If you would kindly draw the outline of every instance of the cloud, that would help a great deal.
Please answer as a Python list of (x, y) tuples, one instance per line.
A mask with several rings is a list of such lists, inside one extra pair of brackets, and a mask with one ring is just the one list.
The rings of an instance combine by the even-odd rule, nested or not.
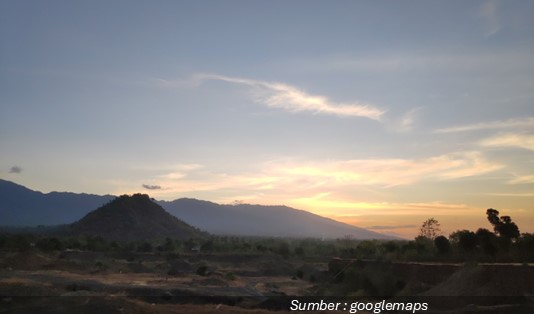
[(369, 226), (365, 227), (368, 229), (375, 230), (392, 230), (401, 229), (416, 228), (420, 226), (408, 224), (410, 225), (397, 225), (387, 226), (383, 225)]
[[(333, 208), (342, 204), (339, 199), (330, 203), (325, 201), (330, 192), (363, 189), (375, 193), (379, 190), (399, 186), (415, 184), (425, 181), (446, 181), (482, 175), (500, 169), (502, 165), (486, 160), (479, 152), (464, 152), (417, 159), (369, 159), (335, 160), (307, 162), (300, 160), (279, 160), (263, 163), (253, 172), (235, 174), (212, 171), (206, 168), (183, 177), (167, 175), (157, 177), (158, 182), (166, 187), (158, 195), (171, 198), (177, 195), (208, 195), (211, 200), (227, 202), (237, 199), (245, 199), (249, 202), (268, 202), (272, 201), (286, 203), (304, 204), (309, 208)], [(361, 203), (361, 207), (371, 208), (369, 203)], [(356, 206), (353, 201), (346, 206)]]
[(317, 185), (321, 184), (325, 186), (356, 185), (369, 185), (387, 187), (410, 184), (426, 179), (449, 180), (479, 175), (501, 169), (502, 165), (488, 161), (479, 152), (461, 152), (420, 159), (361, 159), (307, 163), (300, 162), (295, 164), (282, 165), (272, 171), (278, 177), (284, 178), (288, 177), (299, 178), (304, 182)]
[[(195, 86), (204, 81), (211, 80), (217, 80), (247, 86), (252, 89), (254, 101), (268, 106), (274, 108), (280, 108), (292, 112), (312, 112), (318, 114), (327, 114), (341, 116), (363, 117), (375, 120), (379, 120), (385, 111), (379, 109), (367, 104), (357, 102), (351, 103), (340, 103), (334, 102), (324, 96), (310, 94), (293, 86), (277, 82), (271, 82), (242, 78), (232, 77), (214, 74), (196, 74), (191, 79), (189, 85)], [(177, 86), (181, 86), (188, 85), (184, 81), (177, 81)], [(159, 80), (166, 85), (173, 85), (172, 81)]]
[(524, 128), (530, 127), (534, 127), (534, 117), (530, 117), (522, 119), (510, 119), (502, 121), (494, 121), (461, 126), (457, 126), (446, 128), (439, 129), (434, 132), (436, 133), (447, 133), (462, 132), (483, 130), (494, 129)]
[(509, 181), (507, 182), (510, 184), (527, 184), (534, 183), (534, 175), (527, 175), (523, 176), (517, 176)]
[(511, 134), (503, 134), (488, 138), (485, 139), (479, 142), (480, 145), (486, 147), (514, 147), (521, 148), (529, 150), (534, 151), (534, 135), (519, 134), (515, 134), (509, 133)]
[(360, 215), (369, 216), (369, 215), (380, 216), (389, 216), (393, 215), (400, 216), (423, 215), (430, 211), (434, 213), (452, 213), (457, 214), (471, 211), (473, 208), (463, 204), (445, 203), (440, 201), (428, 202), (366, 202), (351, 200), (341, 200), (336, 197), (330, 197), (328, 193), (320, 193), (312, 197), (298, 198), (291, 201), (298, 206), (306, 206), (307, 208), (320, 209), (321, 214), (332, 215), (338, 218), (343, 219), (350, 217), (356, 217)]
[(11, 173), (18, 174), (22, 172), (24, 170), (21, 167), (17, 166), (12, 166), (9, 171), (9, 173)]
[(500, 19), (499, 19), (497, 1), (485, 1), (479, 8), (478, 14), (482, 19), (484, 23), (485, 31), (485, 37), (489, 37), (495, 34), (500, 31), (501, 27)]
[(166, 172), (170, 170), (175, 171), (192, 171), (197, 170), (203, 167), (203, 165), (195, 163), (178, 163), (174, 164), (143, 165), (145, 164), (137, 165), (132, 165), (131, 168), (134, 171), (147, 171), (151, 172), (155, 171), (159, 172), (162, 171)]
[(152, 185), (142, 184), (142, 187), (149, 190), (159, 190), (163, 188), (159, 185)]
[(414, 129), (416, 123), (419, 118), (422, 107), (416, 107), (418, 108), (413, 108), (406, 112), (402, 115), (397, 118), (390, 120), (390, 124), (394, 131), (401, 132), (408, 132)]
[[(380, 195), (392, 193), (389, 189), (396, 187), (437, 182), (443, 182), (484, 175), (502, 168), (501, 164), (488, 159), (479, 152), (459, 152), (450, 154), (439, 155), (422, 158), (372, 159), (350, 159), (309, 161), (298, 158), (283, 158), (261, 163), (246, 172), (228, 172), (212, 168), (206, 165), (187, 172), (176, 172), (176, 168), (168, 169), (167, 173), (154, 174), (151, 180), (163, 188), (152, 191), (159, 199), (174, 199), (179, 196), (196, 197), (226, 203), (236, 199), (245, 200), (250, 203), (269, 204), (287, 204), (306, 209), (327, 209), (358, 208), (383, 210), (397, 204), (357, 202), (350, 200), (345, 204), (343, 200), (354, 194), (367, 195), (372, 199)], [(126, 184), (128, 188), (121, 193), (132, 193), (136, 191), (135, 184)], [(414, 209), (417, 204), (412, 204), (410, 208)]]
[(414, 124), (417, 117), (418, 112), (421, 108), (414, 108), (403, 115), (400, 121), (400, 125), (403, 130), (410, 130), (412, 129)]
[(534, 197), (534, 193), (487, 193), (484, 195), (497, 196), (514, 197)]

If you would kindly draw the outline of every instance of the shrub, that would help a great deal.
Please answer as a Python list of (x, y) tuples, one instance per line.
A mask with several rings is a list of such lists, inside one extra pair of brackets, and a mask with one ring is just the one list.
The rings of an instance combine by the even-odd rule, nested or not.
[(196, 274), (201, 276), (205, 276), (207, 275), (208, 267), (203, 265), (204, 266), (199, 266), (196, 271)]

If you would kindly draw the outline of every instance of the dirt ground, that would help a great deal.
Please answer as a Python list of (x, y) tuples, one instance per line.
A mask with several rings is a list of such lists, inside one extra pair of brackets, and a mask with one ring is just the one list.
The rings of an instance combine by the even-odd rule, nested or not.
[[(304, 295), (314, 285), (309, 281), (295, 277), (296, 268), (303, 266), (301, 262), (293, 264), (276, 256), (248, 256), (244, 258), (224, 256), (220, 259), (212, 255), (169, 256), (153, 254), (130, 254), (125, 256), (87, 252), (69, 252), (46, 254), (36, 251), (17, 253), (0, 253), (0, 313), (141, 313), (270, 313), (262, 303), (281, 296), (293, 296)], [(199, 267), (204, 267), (205, 271), (201, 276), (198, 272)], [(315, 267), (309, 269), (316, 271)]]
[[(62, 252), (46, 254), (35, 250), (27, 252), (0, 252), (0, 313), (222, 313), (289, 313), (280, 310), (288, 307), (290, 297), (314, 296), (318, 287), (335, 287), (328, 273), (328, 261), (286, 260), (276, 255), (253, 255), (203, 254), (175, 255), (136, 253), (122, 254), (86, 252)], [(400, 263), (387, 266), (395, 275), (408, 282), (404, 301), (413, 299), (409, 288), (413, 286), (426, 288), (417, 296), (431, 299), (439, 307), (426, 313), (534, 313), (534, 267), (530, 265), (506, 264), (485, 264), (466, 266), (455, 264), (446, 265), (413, 263)], [(466, 296), (489, 297), (490, 303), (483, 299), (476, 305)], [(368, 265), (360, 262), (353, 266), (363, 271)], [(360, 295), (356, 294), (357, 300), (371, 300)], [(316, 313), (337, 313), (332, 311), (312, 311)], [(504, 295), (511, 297), (498, 303)], [(518, 306), (518, 300), (525, 305)], [(458, 307), (452, 309), (454, 302)]]

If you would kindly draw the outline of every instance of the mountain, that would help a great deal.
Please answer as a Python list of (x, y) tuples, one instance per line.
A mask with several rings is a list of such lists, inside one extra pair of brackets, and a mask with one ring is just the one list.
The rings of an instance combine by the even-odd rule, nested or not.
[(75, 235), (87, 235), (100, 236), (106, 239), (134, 241), (168, 237), (184, 239), (194, 237), (205, 236), (206, 234), (178, 219), (167, 212), (160, 206), (152, 201), (147, 194), (135, 194), (131, 196), (125, 195), (118, 197), (101, 207), (89, 213), (80, 220), (71, 225), (71, 232)]
[(242, 204), (238, 205), (220, 205), (215, 203), (186, 198), (170, 201), (172, 202), (162, 201), (157, 202), (164, 208), (172, 214), (190, 224), (214, 234), (241, 235), (266, 236), (309, 237), (339, 238), (347, 236), (360, 239), (393, 239), (394, 237), (374, 232), (317, 215), (305, 211), (283, 206), (269, 206)]
[(43, 193), (31, 190), (25, 187), (12, 182), (0, 179), (0, 225), (21, 226), (54, 225), (71, 223), (81, 218), (90, 211), (112, 200), (115, 196), (107, 195), (102, 196), (89, 194), (79, 194), (67, 192), (59, 192)]
[[(343, 223), (307, 212), (284, 206), (238, 205), (220, 205), (215, 203), (193, 199), (184, 198), (172, 201), (161, 201), (157, 203), (171, 214), (189, 224), (214, 234), (270, 236), (314, 237), (336, 238), (350, 236), (362, 239), (377, 238), (375, 239), (394, 238), (385, 235)], [(61, 192), (53, 192), (45, 194), (5, 180), (0, 180), (0, 226), (28, 226), (70, 224), (80, 219), (93, 210), (113, 200), (116, 196), (106, 195), (102, 196)]]

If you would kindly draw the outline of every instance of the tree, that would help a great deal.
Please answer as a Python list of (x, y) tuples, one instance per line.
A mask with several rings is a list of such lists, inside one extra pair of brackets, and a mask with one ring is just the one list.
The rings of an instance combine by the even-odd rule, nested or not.
[(137, 248), (137, 251), (140, 252), (152, 252), (153, 250), (152, 244), (150, 243), (145, 241), (145, 242), (139, 244)]
[(283, 241), (278, 244), (278, 245), (275, 252), (280, 255), (286, 259), (288, 258), (290, 254), (290, 250), (289, 245), (287, 242)]
[(508, 239), (518, 239), (520, 235), (520, 232), (518, 227), (515, 223), (511, 221), (511, 217), (509, 216), (503, 216), (501, 217), (502, 223), (499, 232), (500, 235)]
[(499, 217), (499, 211), (495, 209), (490, 208), (486, 212), (488, 220), (493, 226), (495, 233), (504, 238), (508, 240), (517, 239), (519, 238), (520, 234), (518, 226), (513, 222), (510, 216), (505, 216)]
[(296, 250), (294, 250), (296, 255), (302, 257), (305, 255), (304, 248), (301, 246), (299, 246), (294, 249)]
[(476, 233), (477, 242), (480, 247), (484, 253), (489, 255), (491, 256), (495, 256), (497, 252), (498, 247), (497, 243), (497, 239), (496, 235), (487, 229), (483, 228), (479, 228)]
[(457, 231), (451, 234), (450, 236), (451, 242), (456, 243), (460, 249), (464, 251), (469, 252), (474, 250), (477, 244), (477, 239), (475, 233), (471, 231), (467, 230), (460, 230), (462, 231)]
[(213, 251), (214, 247), (215, 247), (213, 239), (209, 239), (201, 245), (201, 249), (204, 253), (204, 251), (208, 252)]
[(52, 238), (43, 238), (38, 240), (35, 246), (41, 250), (44, 251), (59, 251), (63, 249), (63, 245), (61, 241), (54, 237), (50, 237)]
[(427, 238), (433, 240), (438, 236), (441, 234), (440, 224), (437, 220), (433, 218), (430, 218), (423, 222), (423, 223), (420, 229), (420, 231), (419, 236)]
[(450, 242), (449, 241), (445, 236), (441, 235), (439, 236), (437, 236), (434, 240), (434, 244), (440, 254), (447, 254), (450, 252), (451, 248)]
[(92, 251), (105, 251), (107, 248), (107, 243), (105, 239), (100, 236), (93, 237), (89, 235), (86, 239), (86, 246), (87, 250)]
[(9, 236), (5, 241), (5, 246), (6, 244), (7, 248), (22, 252), (27, 251), (31, 248), (31, 244), (30, 241), (27, 236), (23, 235), (16, 234), (16, 235)]
[(522, 261), (527, 262), (534, 262), (534, 234), (530, 233), (524, 233), (518, 241), (517, 243), (520, 254)]
[(488, 221), (493, 225), (494, 229), (495, 232), (498, 233), (498, 226), (499, 226), (501, 222), (499, 216), (499, 211), (492, 208), (486, 210), (488, 211), (486, 212)]
[(166, 237), (163, 246), (163, 250), (167, 252), (173, 252), (175, 249), (176, 248), (174, 243), (172, 239), (168, 237)]

